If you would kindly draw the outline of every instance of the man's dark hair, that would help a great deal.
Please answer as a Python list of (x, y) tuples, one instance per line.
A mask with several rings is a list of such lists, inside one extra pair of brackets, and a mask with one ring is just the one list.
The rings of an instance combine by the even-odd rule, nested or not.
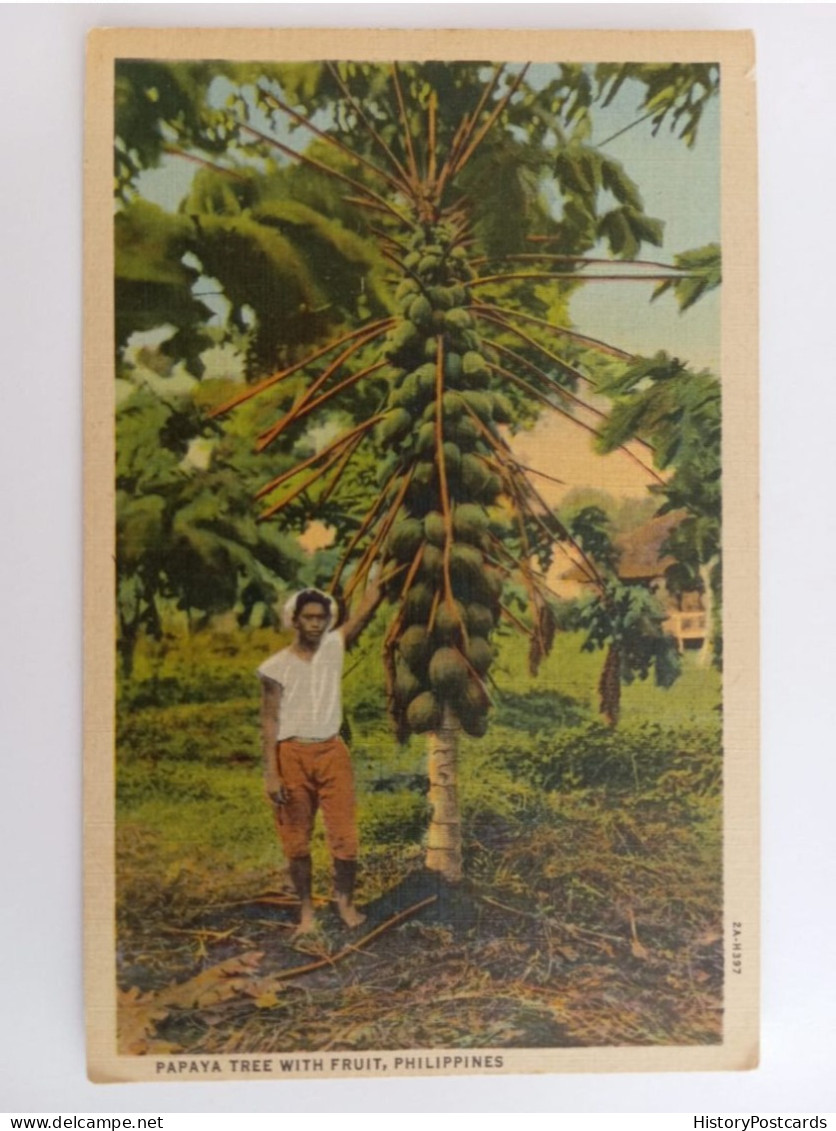
[(316, 590), (313, 589), (300, 592), (295, 600), (293, 616), (295, 620), (299, 615), (303, 607), (307, 604), (318, 604), (324, 609), (326, 616), (330, 617), (332, 613), (332, 604), (329, 598), (324, 594)]

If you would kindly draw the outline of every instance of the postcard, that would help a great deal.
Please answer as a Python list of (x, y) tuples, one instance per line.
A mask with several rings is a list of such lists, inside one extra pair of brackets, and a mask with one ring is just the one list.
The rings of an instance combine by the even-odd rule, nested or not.
[(98, 1082), (353, 1076), (749, 1069), (758, 1060), (758, 812), (757, 247), (754, 46), (749, 33), (181, 29), (93, 31), (88, 54), (85, 285), (85, 766), (86, 988), (89, 1076)]

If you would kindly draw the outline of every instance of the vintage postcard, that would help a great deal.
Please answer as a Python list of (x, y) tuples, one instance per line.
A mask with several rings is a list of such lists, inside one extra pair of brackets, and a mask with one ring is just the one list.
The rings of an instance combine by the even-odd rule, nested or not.
[(95, 1081), (250, 1079), (363, 1075), (748, 1069), (758, 1060), (758, 835), (757, 304), (754, 46), (750, 34), (434, 31), (98, 30), (89, 38), (86, 173), (86, 960), (89, 1073)]

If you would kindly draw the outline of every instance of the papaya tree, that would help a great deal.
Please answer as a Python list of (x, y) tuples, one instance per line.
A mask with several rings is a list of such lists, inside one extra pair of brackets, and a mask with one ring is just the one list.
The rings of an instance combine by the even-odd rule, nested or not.
[[(660, 244), (661, 224), (645, 214), (640, 195), (624, 168), (589, 143), (589, 107), (619, 76), (560, 66), (548, 83), (527, 82), (528, 67), (479, 64), (320, 64), (265, 68), (261, 78), (229, 95), (233, 119), (226, 152), (252, 164), (273, 158), (289, 187), (295, 179), (320, 201), (336, 186), (389, 267), (381, 308), (347, 321), (332, 338), (245, 386), (214, 410), (217, 417), (291, 387), (294, 399), (255, 440), (259, 453), (316, 432), (315, 450), (263, 483), (261, 520), (320, 514), (339, 497), (353, 464), (372, 450), (377, 470), (376, 488), (342, 531), (341, 559), (331, 580), (331, 591), (349, 602), (379, 567), (391, 611), (383, 647), (389, 709), (397, 735), (427, 734), (432, 815), (426, 865), (449, 881), (461, 878), (461, 826), (456, 790), (459, 734), (482, 735), (487, 726), (494, 633), (503, 618), (529, 639), (532, 672), (549, 650), (557, 627), (545, 574), (556, 546), (596, 579), (601, 571), (540, 495), (537, 472), (520, 464), (510, 441), (513, 432), (545, 410), (559, 412), (597, 436), (600, 430), (578, 420), (577, 409), (598, 412), (582, 395), (594, 385), (595, 357), (630, 359), (624, 352), (573, 330), (568, 319), (568, 298), (576, 286), (640, 278), (662, 284), (687, 277), (686, 269), (635, 259), (643, 243)], [(526, 595), (525, 612), (510, 606), (510, 587)], [(675, 90), (661, 114), (674, 113), (684, 96)], [(296, 130), (311, 138), (310, 144), (288, 143)], [(610, 253), (605, 260), (590, 253), (601, 243)], [(549, 202), (550, 193), (562, 202), (560, 219)], [(630, 450), (656, 482), (659, 474)]]

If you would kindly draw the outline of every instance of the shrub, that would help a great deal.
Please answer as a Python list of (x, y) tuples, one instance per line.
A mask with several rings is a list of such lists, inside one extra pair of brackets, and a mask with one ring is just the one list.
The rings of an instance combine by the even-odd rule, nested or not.
[(655, 789), (666, 781), (670, 787), (670, 773), (677, 773), (680, 784), (688, 783), (686, 791), (698, 795), (719, 790), (722, 758), (720, 727), (677, 728), (646, 724), (617, 730), (595, 723), (537, 737), (534, 742), (508, 743), (497, 755), (512, 777), (528, 782), (544, 790), (559, 790), (603, 786), (616, 791)]

